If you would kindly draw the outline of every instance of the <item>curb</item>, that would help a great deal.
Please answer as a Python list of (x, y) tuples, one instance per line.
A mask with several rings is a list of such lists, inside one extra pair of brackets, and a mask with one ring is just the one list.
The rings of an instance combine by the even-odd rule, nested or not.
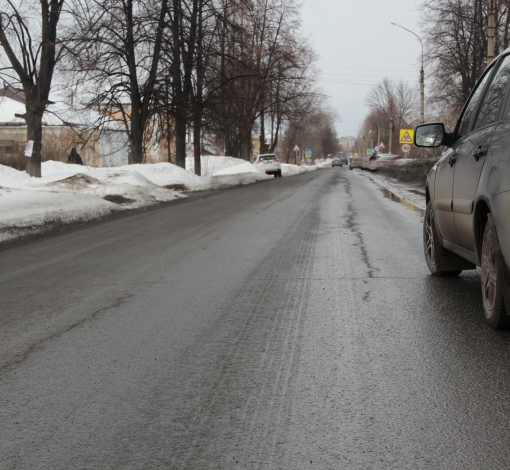
[(394, 190), (388, 188), (388, 187), (377, 181), (373, 178), (369, 176), (369, 180), (377, 186), (379, 190), (383, 193), (384, 196), (394, 201), (395, 202), (399, 203), (408, 209), (415, 211), (419, 213), (423, 216), (425, 215), (425, 208), (422, 207), (395, 193)]

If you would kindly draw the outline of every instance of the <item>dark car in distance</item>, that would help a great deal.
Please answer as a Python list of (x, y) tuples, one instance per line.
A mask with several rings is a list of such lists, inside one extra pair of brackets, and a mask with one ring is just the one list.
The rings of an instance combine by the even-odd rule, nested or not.
[(423, 239), (426, 262), (432, 274), (439, 276), (458, 276), (462, 270), (481, 268), (481, 286), (485, 318), (493, 328), (504, 328), (510, 325), (510, 128), (510, 49), (506, 49), (486, 70), (473, 90), (452, 133), (447, 133), (442, 123), (427, 124), (417, 127), (415, 134), (415, 146), (420, 147), (437, 147), (444, 144), (447, 148), (440, 159), (428, 174), (426, 182), (426, 208), (423, 230)]
[(342, 161), (340, 157), (334, 157), (332, 160), (332, 167), (337, 166), (343, 167), (342, 166)]

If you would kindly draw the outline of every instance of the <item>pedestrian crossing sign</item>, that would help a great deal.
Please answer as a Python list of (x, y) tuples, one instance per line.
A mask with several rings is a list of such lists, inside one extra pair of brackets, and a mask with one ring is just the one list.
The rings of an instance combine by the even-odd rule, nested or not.
[(414, 134), (414, 130), (408, 129), (400, 129), (400, 143), (403, 144), (413, 144)]

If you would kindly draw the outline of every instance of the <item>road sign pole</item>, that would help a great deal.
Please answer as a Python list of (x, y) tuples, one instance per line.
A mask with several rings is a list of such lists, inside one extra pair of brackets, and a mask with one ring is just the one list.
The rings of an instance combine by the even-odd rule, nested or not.
[(392, 138), (393, 122), (393, 118), (391, 115), (390, 119), (389, 128), (389, 142), (388, 153), (391, 154), (392, 152)]

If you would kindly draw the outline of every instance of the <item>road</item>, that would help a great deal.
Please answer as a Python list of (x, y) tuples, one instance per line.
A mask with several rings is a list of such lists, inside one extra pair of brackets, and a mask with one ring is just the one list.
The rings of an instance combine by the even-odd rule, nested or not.
[(439, 279), (429, 276), (422, 252), (420, 215), (386, 198), (365, 175), (342, 168), (329, 169), (191, 197), (186, 201), (95, 222), (1, 248), (0, 260), (0, 469), (265, 469), (509, 468), (508, 424), (510, 419), (509, 334), (491, 330), (483, 320), (479, 271), (465, 272), (457, 279)]

